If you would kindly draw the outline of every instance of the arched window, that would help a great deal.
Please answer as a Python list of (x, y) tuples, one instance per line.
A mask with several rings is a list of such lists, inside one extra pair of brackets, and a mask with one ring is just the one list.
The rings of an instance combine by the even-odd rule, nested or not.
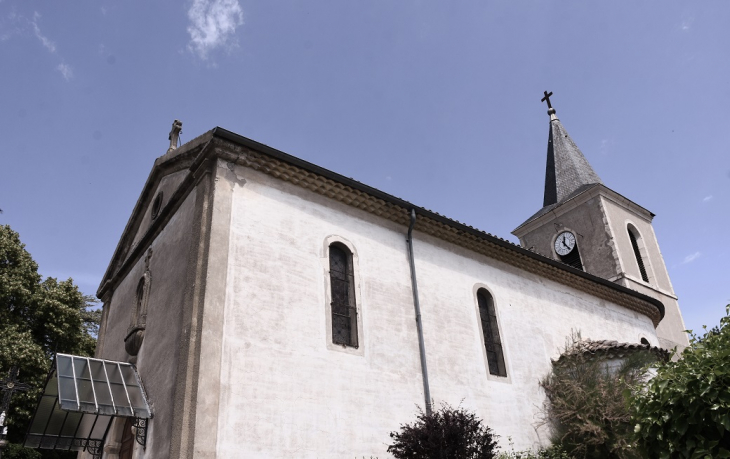
[(649, 341), (646, 338), (642, 337), (640, 341), (642, 343), (640, 344), (646, 345), (650, 345)]
[(486, 351), (488, 365), (490, 374), (500, 376), (507, 376), (503, 353), (502, 344), (500, 338), (494, 302), (492, 296), (487, 290), (482, 288), (478, 290), (477, 295), (481, 325)]
[(339, 243), (332, 243), (329, 248), (330, 279), (331, 287), (332, 343), (358, 348), (357, 325), (357, 311), (355, 298), (352, 254), (348, 248)]
[(647, 273), (641, 254), (637, 239), (637, 235), (634, 232), (631, 227), (627, 227), (627, 229), (632, 246), (642, 279), (646, 282), (650, 282), (649, 281)]

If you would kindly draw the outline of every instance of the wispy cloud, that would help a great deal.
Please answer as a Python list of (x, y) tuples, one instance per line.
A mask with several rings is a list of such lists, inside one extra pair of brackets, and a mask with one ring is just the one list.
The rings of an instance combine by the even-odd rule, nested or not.
[(68, 81), (73, 78), (73, 71), (70, 65), (66, 64), (63, 58), (58, 51), (56, 44), (42, 32), (40, 25), (41, 14), (35, 11), (31, 19), (27, 17), (13, 12), (0, 20), (0, 41), (4, 41), (16, 35), (21, 35), (28, 36), (31, 32), (46, 50), (61, 61), (56, 67), (66, 81)]
[(9, 39), (13, 36), (21, 33), (23, 30), (20, 23), (22, 18), (14, 12), (9, 13), (6, 17), (0, 18), (0, 41), (4, 41)]
[(709, 195), (705, 197), (702, 200), (703, 203), (706, 203), (712, 200), (713, 199), (713, 195)]
[(190, 23), (187, 29), (190, 36), (190, 41), (187, 48), (201, 59), (207, 59), (211, 51), (223, 47), (236, 47), (236, 29), (243, 24), (243, 11), (238, 0), (194, 0), (188, 12)]
[(57, 66), (57, 71), (58, 69), (66, 81), (68, 81), (73, 78), (73, 71), (71, 67), (67, 64), (66, 63), (62, 63)]
[(685, 264), (693, 262), (701, 256), (701, 254), (700, 252), (696, 252), (692, 254), (686, 256), (682, 262), (682, 264)]
[(55, 43), (42, 34), (37, 22), (40, 18), (40, 14), (38, 12), (34, 12), (33, 18), (30, 22), (33, 28), (35, 35), (39, 40), (42, 44), (49, 52), (54, 53), (56, 52), (56, 48)]

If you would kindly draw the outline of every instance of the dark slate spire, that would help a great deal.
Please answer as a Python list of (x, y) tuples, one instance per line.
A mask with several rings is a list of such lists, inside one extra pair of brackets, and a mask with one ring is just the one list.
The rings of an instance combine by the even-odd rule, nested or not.
[(550, 117), (550, 128), (547, 153), (547, 160), (544, 199), (543, 207), (561, 202), (581, 187), (592, 184), (601, 184), (601, 180), (592, 168), (580, 150), (570, 137), (565, 129), (557, 118), (555, 109), (550, 106), (549, 95), (546, 91), (544, 100), (547, 100), (549, 108), (548, 113)]

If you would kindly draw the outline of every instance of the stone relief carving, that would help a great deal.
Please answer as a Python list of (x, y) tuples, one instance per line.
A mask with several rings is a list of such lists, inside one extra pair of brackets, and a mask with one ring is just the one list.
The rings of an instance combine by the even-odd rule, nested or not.
[(149, 267), (151, 257), (153, 253), (152, 249), (149, 249), (145, 258), (145, 270), (143, 275), (138, 284), (136, 295), (136, 302), (133, 309), (132, 319), (125, 338), (125, 350), (131, 356), (136, 356), (140, 349), (145, 336), (147, 309), (151, 284), (151, 275)]

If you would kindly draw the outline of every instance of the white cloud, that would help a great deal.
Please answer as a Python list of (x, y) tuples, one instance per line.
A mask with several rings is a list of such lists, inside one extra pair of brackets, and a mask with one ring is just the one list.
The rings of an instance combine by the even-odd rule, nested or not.
[(57, 70), (59, 70), (63, 76), (66, 81), (68, 81), (73, 78), (73, 71), (71, 67), (67, 64), (66, 63), (62, 63), (57, 66)]
[(713, 199), (713, 195), (708, 195), (701, 200), (705, 203), (711, 201)]
[(190, 36), (189, 50), (205, 61), (210, 53), (217, 48), (225, 46), (231, 47), (236, 45), (235, 34), (236, 28), (243, 24), (243, 12), (238, 0), (194, 0), (188, 12), (190, 23), (187, 29)]
[(23, 18), (15, 13), (16, 12), (12, 12), (3, 18), (0, 18), (0, 41), (4, 41), (10, 39), (12, 36), (17, 35), (22, 33), (24, 28), (22, 22)]
[(694, 21), (694, 17), (688, 17), (682, 21), (681, 28), (681, 30), (688, 30), (691, 28)]
[(691, 263), (692, 262), (699, 258), (701, 255), (701, 253), (700, 252), (696, 252), (694, 253), (689, 255), (685, 257), (682, 263), (683, 264)]
[(47, 50), (52, 53), (56, 53), (56, 47), (54, 42), (50, 40), (42, 34), (38, 25), (37, 21), (40, 17), (39, 13), (35, 12), (33, 16), (33, 20), (30, 21), (36, 36)]

